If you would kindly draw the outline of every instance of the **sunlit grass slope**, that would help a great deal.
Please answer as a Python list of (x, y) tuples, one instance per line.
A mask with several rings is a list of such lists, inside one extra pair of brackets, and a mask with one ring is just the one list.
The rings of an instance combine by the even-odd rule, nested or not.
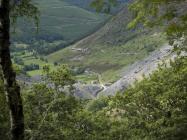
[(139, 28), (134, 30), (130, 30), (126, 28), (131, 19), (131, 14), (126, 6), (124, 9), (120, 11), (117, 15), (112, 18), (108, 23), (95, 33), (91, 35), (71, 46), (67, 48), (58, 51), (47, 56), (48, 61), (51, 62), (67, 63), (71, 66), (84, 68), (89, 71), (93, 71), (102, 75), (103, 80), (113, 82), (119, 78), (121, 69), (131, 64), (148, 56), (152, 52), (162, 46), (166, 42), (165, 38), (163, 34), (159, 33), (161, 31), (155, 31), (149, 32), (142, 28)]

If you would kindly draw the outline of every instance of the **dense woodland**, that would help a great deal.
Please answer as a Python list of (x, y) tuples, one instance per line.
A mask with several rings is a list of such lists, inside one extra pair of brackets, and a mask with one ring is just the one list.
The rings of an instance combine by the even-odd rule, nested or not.
[[(74, 96), (74, 83), (76, 83), (76, 79), (72, 70), (66, 65), (61, 65), (55, 71), (47, 65), (43, 67), (43, 82), (28, 85), (21, 81), (16, 81), (16, 75), (20, 72), (13, 63), (23, 65), (24, 72), (33, 69), (39, 69), (39, 65), (33, 64), (25, 66), (23, 61), (15, 56), (10, 55), (10, 27), (16, 26), (17, 18), (28, 18), (33, 19), (37, 27), (39, 23), (39, 9), (29, 0), (21, 0), (15, 1), (5, 0), (1, 0), (0, 33), (0, 65), (1, 63), (0, 78), (0, 139), (5, 140), (62, 140), (127, 140), (125, 139), (134, 140), (144, 139), (147, 140), (183, 140), (187, 139), (187, 80), (187, 60), (186, 56), (187, 42), (186, 36), (187, 34), (187, 0), (136, 0), (129, 4), (129, 8), (134, 15), (132, 20), (128, 25), (129, 30), (140, 26), (151, 29), (156, 28), (164, 32), (170, 45), (174, 47), (173, 51), (178, 56), (169, 62), (165, 62), (154, 72), (147, 77), (144, 77), (142, 81), (137, 81), (130, 87), (126, 91), (117, 93), (115, 96), (105, 96), (90, 100), (83, 100)], [(97, 12), (110, 12), (112, 7), (114, 7), (118, 1), (114, 0), (93, 0), (91, 6), (95, 8)], [(37, 58), (38, 53), (34, 54)]]

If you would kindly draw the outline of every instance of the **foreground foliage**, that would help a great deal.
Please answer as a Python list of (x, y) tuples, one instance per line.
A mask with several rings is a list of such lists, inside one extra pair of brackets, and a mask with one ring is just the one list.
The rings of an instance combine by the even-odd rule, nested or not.
[[(92, 113), (87, 116), (87, 125), (84, 130), (86, 136), (90, 137), (86, 139), (118, 139), (122, 140), (127, 139), (151, 139), (155, 140), (160, 139), (169, 140), (173, 139), (177, 140), (186, 139), (187, 137), (186, 133), (187, 127), (187, 113), (186, 109), (187, 103), (187, 90), (186, 92), (187, 84), (187, 59), (184, 57), (170, 63), (171, 67), (167, 68), (165, 66), (159, 67), (161, 68), (149, 77), (151, 78), (145, 78), (142, 82), (134, 84), (136, 85), (129, 89), (123, 94), (119, 94), (114, 97), (105, 98), (98, 100), (103, 100), (103, 102), (97, 100), (89, 105), (88, 109), (91, 109)], [(88, 133), (87, 130), (91, 130)], [(85, 114), (83, 118), (85, 119)]]
[[(187, 90), (187, 57), (177, 58), (174, 62), (170, 62), (170, 68), (165, 65), (160, 66), (159, 70), (153, 73), (150, 77), (143, 80), (123, 93), (118, 94), (114, 97), (105, 97), (90, 101), (82, 101), (61, 90), (58, 88), (61, 84), (58, 79), (67, 77), (67, 82), (61, 86), (70, 86), (74, 83), (71, 74), (65, 66), (62, 66), (64, 70), (48, 73), (46, 80), (51, 82), (55, 79), (55, 86), (51, 88), (44, 83), (34, 85), (32, 89), (28, 90), (24, 90), (24, 105), (26, 128), (26, 139), (34, 139), (41, 140), (45, 139), (52, 140), (62, 139), (83, 140), (100, 140), (117, 139), (121, 140), (128, 139), (156, 139), (173, 140), (171, 139), (179, 140), (187, 138), (186, 132), (187, 128)], [(5, 139), (8, 138), (7, 128), (8, 126), (7, 114), (4, 102), (0, 102), (3, 113), (0, 117), (0, 123), (1, 137)], [(0, 100), (3, 100), (2, 94)]]

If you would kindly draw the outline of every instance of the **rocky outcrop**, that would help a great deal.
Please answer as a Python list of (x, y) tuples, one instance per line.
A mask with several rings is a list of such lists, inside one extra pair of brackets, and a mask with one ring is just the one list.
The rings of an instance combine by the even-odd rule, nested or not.
[(75, 96), (83, 99), (91, 99), (95, 98), (98, 94), (99, 93), (102, 91), (103, 91), (103, 87), (101, 85), (97, 84), (86, 84), (78, 83), (73, 86), (75, 87), (74, 94)]
[(165, 45), (163, 47), (158, 50), (154, 51), (151, 55), (142, 61), (137, 62), (123, 70), (122, 74), (121, 79), (117, 81), (107, 88), (101, 92), (100, 91), (99, 96), (105, 96), (114, 95), (118, 92), (123, 91), (131, 85), (137, 80), (141, 80), (143, 75), (147, 76), (157, 69), (159, 64), (163, 62), (165, 60), (174, 58), (176, 55), (171, 53), (172, 47), (173, 46)]

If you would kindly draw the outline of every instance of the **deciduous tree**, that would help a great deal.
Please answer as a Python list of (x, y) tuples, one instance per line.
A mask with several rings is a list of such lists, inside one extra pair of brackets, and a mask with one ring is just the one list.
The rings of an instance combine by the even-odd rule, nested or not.
[(25, 16), (33, 18), (36, 13), (38, 12), (36, 8), (32, 5), (30, 0), (1, 0), (0, 3), (0, 64), (2, 68), (3, 79), (5, 88), (7, 101), (9, 108), (10, 115), (11, 133), (11, 139), (14, 140), (20, 140), (24, 139), (24, 119), (22, 101), (20, 92), (20, 88), (16, 80), (16, 74), (13, 69), (10, 54), (10, 28), (11, 18), (15, 24), (17, 17), (21, 16)]

